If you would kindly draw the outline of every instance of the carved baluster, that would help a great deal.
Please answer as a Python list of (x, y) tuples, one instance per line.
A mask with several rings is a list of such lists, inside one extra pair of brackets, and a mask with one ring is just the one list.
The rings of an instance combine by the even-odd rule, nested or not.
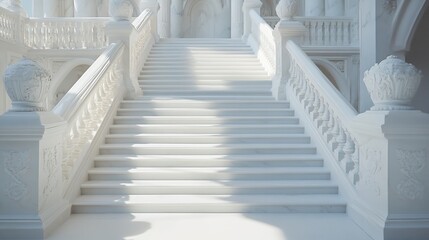
[(320, 97), (319, 92), (315, 91), (314, 96), (315, 99), (314, 100), (311, 113), (310, 114), (311, 119), (316, 123), (316, 128), (317, 126), (317, 122), (318, 112), (320, 108)]
[(331, 46), (335, 46), (337, 45), (336, 41), (336, 37), (337, 33), (336, 35), (337, 30), (336, 21), (332, 20), (330, 22), (331, 27), (330, 25), (331, 30), (330, 33), (331, 40), (330, 44)]
[(351, 142), (353, 145), (352, 162), (353, 160), (353, 170), (349, 173), (352, 183), (356, 185), (359, 180), (360, 180), (359, 155), (359, 150), (358, 145), (357, 145), (355, 140), (351, 138)]
[(306, 81), (305, 77), (301, 72), (300, 79), (300, 80), (302, 84), (302, 86), (298, 95), (298, 98), (301, 103), (305, 97), (306, 93), (307, 93), (308, 85), (307, 81)]
[(344, 158), (342, 162), (342, 166), (343, 168), (346, 172), (347, 173), (351, 172), (355, 167), (355, 164), (353, 160), (353, 154), (355, 151), (355, 146), (353, 141), (349, 133), (347, 132), (345, 135), (345, 142), (346, 140), (343, 150), (344, 154)]
[(310, 83), (309, 94), (309, 95), (307, 99), (306, 100), (306, 109), (309, 114), (313, 111), (313, 106), (315, 99), (315, 90), (313, 85), (311, 84)]
[(339, 129), (339, 133), (336, 138), (337, 146), (337, 147), (335, 150), (335, 155), (338, 161), (342, 161), (344, 158), (344, 150), (347, 139), (347, 137), (345, 133), (345, 131), (341, 126)]
[(343, 42), (344, 44), (342, 45), (349, 45), (351, 44), (350, 29), (350, 23), (351, 22), (347, 21), (345, 23), (344, 21), (343, 29), (344, 33), (343, 38)]
[(332, 132), (335, 124), (335, 120), (333, 114), (331, 110), (329, 110), (329, 115), (328, 126), (325, 133), (325, 137), (327, 142), (329, 143), (331, 140), (330, 135)]
[(325, 109), (324, 114), (322, 120), (323, 121), (322, 124), (321, 133), (324, 135), (327, 131), (329, 128), (330, 113), (329, 108), (329, 106), (326, 102), (325, 104)]
[(319, 130), (319, 132), (322, 132), (322, 128), (323, 118), (326, 110), (325, 105), (324, 99), (320, 96), (320, 106), (317, 115), (316, 126)]

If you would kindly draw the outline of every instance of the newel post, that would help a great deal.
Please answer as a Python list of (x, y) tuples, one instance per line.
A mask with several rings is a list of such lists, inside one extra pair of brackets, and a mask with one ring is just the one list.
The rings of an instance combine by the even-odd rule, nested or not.
[(422, 74), (413, 66), (394, 56), (390, 56), (365, 73), (364, 81), (375, 105), (371, 110), (359, 115), (356, 120), (355, 129), (359, 137), (359, 157), (360, 180), (356, 189), (366, 206), (359, 211), (350, 211), (352, 215), (358, 216), (358, 223), (369, 232), (374, 239), (390, 240), (405, 239), (424, 240), (429, 234), (429, 115), (413, 109), (410, 103), (417, 91)]
[(133, 6), (130, 0), (110, 0), (109, 5), (109, 13), (113, 20), (108, 23), (106, 27), (106, 33), (109, 39), (109, 43), (117, 43), (121, 42), (125, 44), (125, 47), (123, 55), (123, 67), (124, 83), (126, 87), (128, 97), (133, 98), (141, 94), (141, 89), (138, 83), (138, 79), (130, 74), (132, 71), (131, 47), (133, 43), (133, 37), (136, 33), (136, 29), (130, 21), (133, 13)]
[(286, 83), (289, 76), (289, 56), (286, 47), (286, 41), (292, 40), (299, 45), (300, 45), (307, 30), (302, 23), (294, 20), (293, 17), (297, 14), (298, 0), (281, 0), (276, 7), (276, 12), (280, 20), (275, 27), (274, 31), (274, 35), (276, 46), (276, 73), (273, 79), (272, 86), (272, 95), (278, 100), (286, 100)]
[(260, 13), (260, 9), (262, 5), (262, 2), (259, 0), (244, 0), (242, 8), (243, 14), (243, 34), (242, 39), (245, 41), (247, 41), (251, 31), (251, 23), (252, 25), (250, 14), (250, 10), (254, 9), (255, 10), (256, 10), (258, 14)]
[(53, 229), (65, 219), (70, 212), (70, 206), (63, 198), (64, 191), (62, 177), (62, 141), (66, 123), (58, 116), (50, 112), (46, 112), (45, 104), (52, 77), (46, 70), (33, 60), (23, 59), (17, 63), (8, 67), (5, 72), (4, 81), (6, 90), (12, 101), (12, 108), (0, 117), (0, 239), (43, 239), (46, 233)]

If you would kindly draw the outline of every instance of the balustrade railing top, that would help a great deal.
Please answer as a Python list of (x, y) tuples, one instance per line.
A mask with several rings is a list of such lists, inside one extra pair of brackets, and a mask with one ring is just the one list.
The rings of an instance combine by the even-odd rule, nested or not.
[[(294, 19), (302, 23), (307, 29), (307, 33), (304, 38), (303, 46), (307, 47), (311, 47), (315, 46), (320, 47), (334, 46), (347, 47), (358, 47), (358, 24), (353, 18), (349, 17), (317, 17), (319, 18), (311, 17), (294, 17)], [(278, 22), (279, 22), (279, 18), (275, 16), (269, 17), (264, 17), (264, 19), (273, 29)]]

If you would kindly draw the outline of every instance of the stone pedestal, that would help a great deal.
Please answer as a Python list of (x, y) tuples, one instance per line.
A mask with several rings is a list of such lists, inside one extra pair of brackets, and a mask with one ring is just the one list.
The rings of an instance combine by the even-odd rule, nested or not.
[(427, 174), (429, 170), (429, 115), (418, 111), (406, 111), (397, 110), (393, 111), (369, 111), (359, 115), (356, 122), (356, 132), (360, 135), (359, 140), (360, 149), (359, 156), (360, 181), (357, 187), (358, 194), (366, 205), (357, 211), (353, 210), (349, 214), (376, 240), (400, 240), (404, 239), (425, 240), (429, 234), (429, 174)]
[(133, 98), (137, 96), (141, 95), (141, 89), (138, 83), (138, 79), (133, 79), (130, 74), (131, 70), (131, 60), (130, 47), (132, 43), (132, 37), (135, 33), (135, 29), (133, 25), (128, 21), (112, 21), (107, 24), (106, 29), (106, 33), (109, 39), (109, 43), (116, 43), (123, 42), (125, 45), (123, 56), (123, 63), (125, 67), (124, 73), (124, 81), (126, 85), (127, 93), (128, 97)]
[(158, 31), (161, 38), (169, 38), (171, 32), (170, 28), (171, 22), (170, 18), (171, 16), (171, 0), (159, 0), (159, 4), (160, 8), (158, 15)]
[(241, 38), (243, 34), (243, 13), (242, 9), (243, 5), (243, 0), (236, 0), (231, 2), (231, 38)]
[(64, 191), (62, 177), (62, 141), (66, 123), (56, 115), (48, 112), (8, 112), (0, 117), (0, 164), (1, 168), (0, 181), (0, 199), (1, 203), (0, 212), (0, 239), (44, 239), (47, 233), (58, 227), (70, 214), (70, 205), (63, 198)]
[(262, 2), (259, 0), (244, 0), (243, 7), (242, 6), (243, 16), (243, 20), (244, 24), (243, 29), (243, 34), (242, 39), (246, 41), (251, 31), (251, 21), (249, 13), (251, 9), (256, 10), (257, 13), (260, 14), (260, 9), (262, 5)]
[(325, 0), (309, 0), (305, 1), (305, 16), (319, 17), (325, 15)]
[(79, 0), (74, 0), (74, 17), (96, 17), (97, 15), (97, 1)]

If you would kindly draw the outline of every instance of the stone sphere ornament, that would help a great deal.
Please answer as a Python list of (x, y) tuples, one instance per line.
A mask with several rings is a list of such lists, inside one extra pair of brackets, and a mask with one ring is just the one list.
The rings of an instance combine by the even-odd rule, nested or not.
[(42, 67), (36, 62), (30, 59), (24, 58), (6, 68), (4, 76), (4, 82), (6, 90), (12, 102), (12, 107), (9, 111), (21, 112), (46, 111), (45, 103), (52, 79), (48, 71)]
[(409, 110), (414, 108), (410, 106), (412, 100), (416, 94), (422, 77), (422, 73), (412, 65), (395, 56), (390, 56), (378, 64), (376, 64), (369, 70), (365, 72), (363, 80), (375, 105), (370, 110)]
[(280, 0), (276, 7), (276, 12), (278, 16), (281, 20), (292, 20), (295, 15), (296, 17), (298, 5), (298, 0)]
[(131, 19), (133, 12), (133, 6), (130, 0), (110, 0), (109, 3), (109, 15), (115, 19), (117, 21), (128, 21)]

